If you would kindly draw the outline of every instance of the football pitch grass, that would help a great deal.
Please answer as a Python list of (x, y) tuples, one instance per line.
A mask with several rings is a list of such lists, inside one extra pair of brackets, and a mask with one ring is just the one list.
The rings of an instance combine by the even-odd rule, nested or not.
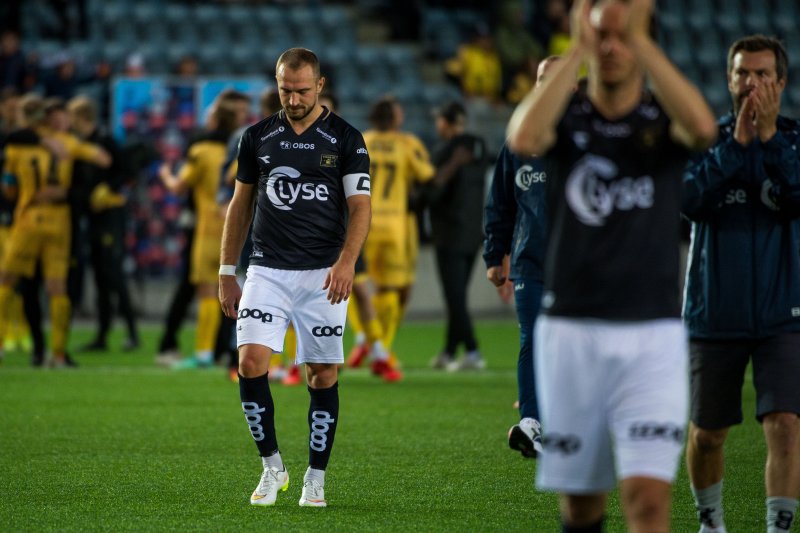
[[(515, 421), (517, 326), (511, 321), (479, 321), (476, 329), (489, 367), (482, 372), (447, 374), (429, 369), (428, 362), (441, 346), (442, 323), (406, 323), (399, 332), (396, 348), (404, 364), (405, 381), (385, 385), (362, 369), (345, 371), (340, 379), (340, 422), (326, 480), (327, 509), (303, 508), (297, 506), (307, 461), (306, 388), (273, 385), (279, 445), (290, 475), (289, 491), (279, 494), (275, 507), (252, 507), (247, 499), (259, 480), (261, 465), (241, 411), (237, 386), (227, 380), (220, 368), (179, 372), (156, 368), (152, 361), (160, 328), (143, 327), (143, 347), (134, 353), (75, 354), (81, 368), (65, 370), (30, 369), (27, 357), (10, 353), (0, 368), (0, 531), (448, 531), (559, 532), (557, 497), (534, 490), (535, 463), (508, 449), (505, 432)], [(727, 469), (724, 492), (728, 531), (764, 531), (763, 467), (765, 452), (760, 428), (753, 418), (753, 392), (747, 384), (744, 424), (732, 430), (727, 447)], [(698, 527), (683, 464), (674, 489), (672, 530), (693, 533)], [(616, 493), (609, 506), (605, 531), (625, 531)], [(90, 339), (87, 328), (77, 328), (70, 341), (75, 347)], [(181, 337), (186, 353), (191, 347), (191, 330)], [(110, 346), (119, 346), (121, 339), (114, 335)]]

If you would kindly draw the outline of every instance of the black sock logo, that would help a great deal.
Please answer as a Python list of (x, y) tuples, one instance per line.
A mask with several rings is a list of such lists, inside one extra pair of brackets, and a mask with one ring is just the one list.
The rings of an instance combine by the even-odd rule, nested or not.
[(311, 427), (310, 441), (309, 445), (311, 449), (318, 452), (322, 452), (326, 449), (327, 441), (327, 433), (331, 424), (336, 421), (331, 417), (329, 412), (325, 411), (318, 411), (314, 410), (311, 415), (312, 420)]
[(255, 402), (242, 402), (242, 406), (244, 411), (246, 420), (249, 426), (252, 436), (256, 442), (262, 441), (265, 437), (265, 433), (261, 424), (261, 413), (265, 412), (267, 408), (261, 407)]

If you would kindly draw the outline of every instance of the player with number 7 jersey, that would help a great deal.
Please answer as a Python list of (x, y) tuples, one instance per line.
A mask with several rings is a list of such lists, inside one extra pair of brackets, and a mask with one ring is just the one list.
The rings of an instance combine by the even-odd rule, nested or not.
[(403, 114), (399, 103), (390, 97), (384, 97), (375, 103), (368, 117), (373, 128), (363, 134), (370, 156), (370, 173), (372, 180), (372, 225), (364, 250), (369, 277), (376, 285), (375, 307), (384, 333), (383, 344), (389, 351), (402, 316), (402, 305), (415, 278), (418, 241), (416, 216), (409, 209), (409, 197), (416, 184), (424, 183), (433, 179), (435, 172), (428, 153), (421, 141), (414, 135), (400, 130)]

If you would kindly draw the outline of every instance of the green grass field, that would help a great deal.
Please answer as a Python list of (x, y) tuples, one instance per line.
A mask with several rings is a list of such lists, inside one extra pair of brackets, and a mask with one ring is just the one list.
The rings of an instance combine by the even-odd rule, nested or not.
[[(399, 384), (383, 384), (361, 369), (342, 374), (340, 423), (326, 481), (327, 509), (300, 508), (297, 504), (307, 461), (306, 388), (273, 386), (279, 443), (292, 480), (287, 493), (281, 493), (274, 508), (255, 508), (247, 499), (257, 482), (262, 468), (239, 405), (238, 387), (225, 379), (222, 369), (178, 372), (156, 368), (152, 361), (159, 329), (145, 328), (143, 349), (131, 354), (75, 355), (81, 367), (74, 370), (34, 370), (23, 355), (9, 354), (0, 368), (0, 531), (440, 531), (559, 531), (556, 496), (535, 491), (533, 483), (536, 464), (507, 449), (505, 433), (518, 416), (511, 406), (516, 394), (517, 327), (510, 321), (479, 321), (477, 332), (490, 367), (482, 373), (444, 374), (428, 369), (428, 361), (441, 345), (441, 323), (407, 323), (401, 330), (396, 344), (407, 378)], [(729, 531), (763, 531), (764, 502), (763, 475), (764, 447), (760, 429), (753, 419), (753, 394), (748, 385), (744, 425), (733, 430), (729, 441), (725, 490), (726, 520)], [(698, 531), (684, 467), (674, 489), (673, 531)], [(607, 531), (624, 531), (624, 523), (615, 497), (608, 510)], [(73, 346), (87, 342), (90, 332), (80, 328), (73, 333)], [(191, 344), (190, 330), (182, 337), (187, 353)]]

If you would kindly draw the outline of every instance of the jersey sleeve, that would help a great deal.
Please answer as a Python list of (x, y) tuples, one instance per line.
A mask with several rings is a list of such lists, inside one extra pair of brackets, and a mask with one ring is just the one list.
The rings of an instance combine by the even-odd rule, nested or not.
[(251, 184), (257, 183), (259, 175), (259, 171), (256, 158), (255, 145), (254, 147), (252, 130), (248, 128), (242, 136), (239, 143), (238, 155), (237, 159), (238, 165), (236, 179), (242, 183)]
[(371, 193), (369, 168), (370, 166), (370, 160), (364, 139), (360, 132), (352, 129), (343, 141), (341, 156), (342, 158), (342, 179), (346, 198), (358, 194), (370, 196)]
[(413, 181), (422, 182), (430, 181), (435, 176), (435, 169), (430, 160), (430, 156), (427, 150), (421, 141), (416, 136), (409, 134), (407, 140), (409, 164), (413, 175)]
[(72, 137), (66, 137), (70, 140), (66, 144), (67, 149), (73, 159), (89, 162), (93, 162), (97, 156), (101, 149), (101, 147), (93, 143), (85, 142)]
[(177, 177), (182, 182), (192, 186), (196, 185), (200, 178), (201, 174), (199, 170), (199, 165), (198, 148), (196, 145), (189, 148), (186, 162), (184, 164), (181, 168)]

